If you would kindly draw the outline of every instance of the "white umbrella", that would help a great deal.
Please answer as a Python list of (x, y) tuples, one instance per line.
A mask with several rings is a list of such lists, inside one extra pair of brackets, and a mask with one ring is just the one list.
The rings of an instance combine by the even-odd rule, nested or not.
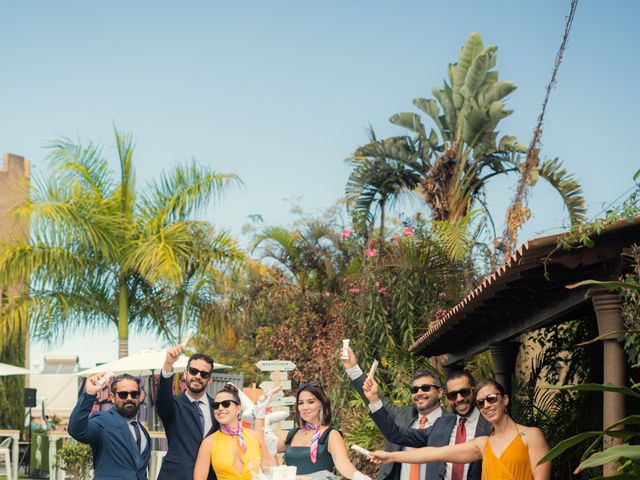
[[(154, 374), (159, 374), (165, 361), (166, 351), (150, 349), (94, 367), (76, 373), (77, 376), (88, 377), (93, 375), (110, 371), (116, 375), (124, 373), (128, 373), (134, 376), (146, 376)], [(181, 355), (174, 365), (174, 372), (180, 372), (186, 369), (189, 356)], [(213, 369), (228, 369), (233, 367), (227, 365), (215, 363)]]
[(27, 369), (7, 364), (0, 363), (0, 376), (17, 375), (23, 375), (35, 373), (34, 371)]

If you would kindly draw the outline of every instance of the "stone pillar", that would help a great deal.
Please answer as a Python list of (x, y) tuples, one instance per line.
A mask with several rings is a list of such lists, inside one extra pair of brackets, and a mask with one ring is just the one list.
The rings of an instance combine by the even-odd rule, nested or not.
[(510, 396), (511, 396), (511, 387), (512, 379), (515, 369), (515, 361), (520, 347), (520, 343), (515, 341), (506, 341), (502, 342), (496, 343), (490, 345), (490, 354), (492, 359), (496, 381), (503, 385)]
[[(624, 327), (621, 314), (621, 304), (619, 296), (603, 289), (593, 289), (588, 293), (592, 300), (597, 319), (599, 336), (603, 337), (603, 383), (624, 386), (626, 379), (626, 365), (623, 346), (620, 340)], [(603, 429), (625, 417), (625, 399), (623, 394), (611, 392), (603, 392)], [(603, 449), (622, 443), (622, 439), (613, 438), (605, 436), (603, 440)], [(605, 464), (603, 471), (605, 477), (614, 475), (615, 463)]]

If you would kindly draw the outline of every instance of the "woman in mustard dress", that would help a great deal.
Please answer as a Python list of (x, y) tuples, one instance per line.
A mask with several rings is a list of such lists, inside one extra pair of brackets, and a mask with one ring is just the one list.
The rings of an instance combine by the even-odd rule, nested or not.
[(243, 428), (240, 420), (241, 404), (237, 388), (231, 384), (227, 384), (215, 395), (213, 405), (215, 418), (220, 423), (220, 429), (202, 440), (194, 470), (193, 480), (207, 480), (211, 464), (218, 480), (252, 480), (251, 472), (263, 467), (277, 464), (276, 459), (268, 454), (262, 434), (253, 430)]
[(477, 437), (471, 442), (439, 447), (427, 447), (398, 452), (372, 452), (371, 458), (374, 463), (428, 463), (433, 462), (470, 463), (482, 459), (482, 480), (549, 480), (551, 475), (551, 465), (550, 461), (538, 466), (538, 461), (550, 450), (542, 433), (538, 428), (519, 425), (509, 416), (507, 409), (509, 398), (503, 386), (495, 381), (483, 381), (476, 386), (476, 405), (483, 417), (493, 425), (493, 433), (489, 436)]

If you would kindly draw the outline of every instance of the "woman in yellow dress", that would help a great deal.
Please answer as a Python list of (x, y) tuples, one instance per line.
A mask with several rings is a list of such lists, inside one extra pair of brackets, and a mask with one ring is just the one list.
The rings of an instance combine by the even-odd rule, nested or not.
[(227, 384), (215, 395), (213, 404), (215, 419), (220, 423), (220, 429), (202, 440), (194, 470), (193, 480), (207, 480), (211, 464), (218, 480), (252, 480), (251, 472), (263, 467), (277, 464), (275, 458), (268, 454), (264, 441), (263, 435), (259, 432), (243, 428), (240, 420), (241, 404), (237, 388), (231, 384)]
[[(482, 480), (549, 480), (551, 475), (551, 462), (538, 465), (539, 460), (550, 450), (541, 431), (537, 428), (524, 426), (514, 422), (507, 412), (509, 397), (502, 385), (494, 381), (483, 381), (476, 386), (476, 405), (483, 417), (493, 425), (492, 435), (477, 437), (471, 442), (439, 447), (426, 447), (414, 449), (409, 451), (391, 452), (376, 451), (371, 453), (371, 460), (375, 463), (428, 463), (433, 462), (470, 463), (482, 459)], [(366, 391), (373, 383), (368, 379), (364, 387)]]

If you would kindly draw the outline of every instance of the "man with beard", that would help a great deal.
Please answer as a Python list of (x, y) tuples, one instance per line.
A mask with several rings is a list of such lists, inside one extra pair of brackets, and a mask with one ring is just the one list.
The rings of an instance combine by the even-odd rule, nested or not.
[[(411, 405), (403, 407), (398, 407), (382, 398), (387, 413), (390, 419), (402, 427), (417, 429), (424, 429), (432, 426), (444, 413), (440, 405), (440, 400), (443, 391), (438, 376), (428, 370), (418, 370), (413, 374), (411, 390)], [(392, 463), (381, 465), (377, 476), (377, 480), (419, 480), (425, 478), (426, 465)], [(367, 404), (369, 402), (363, 390), (363, 385), (366, 378), (360, 367), (352, 350), (348, 348), (349, 358), (341, 360), (352, 385)], [(395, 442), (387, 441), (385, 445), (385, 451), (399, 451), (404, 448)]]
[[(474, 437), (489, 435), (491, 431), (491, 424), (483, 418), (475, 407), (475, 381), (472, 375), (467, 371), (457, 370), (448, 375), (446, 385), (447, 390), (446, 397), (450, 407), (456, 415), (444, 415), (436, 421), (432, 427), (424, 430), (419, 430), (403, 428), (396, 424), (388, 413), (378, 394), (378, 387), (374, 379), (367, 379), (363, 387), (364, 393), (368, 399), (372, 418), (387, 440), (404, 446), (417, 447), (431, 446), (438, 447), (471, 441)], [(470, 464), (455, 464), (440, 462), (426, 464), (426, 479), (463, 480), (480, 480), (481, 476), (482, 462), (478, 461)]]
[(103, 388), (95, 384), (102, 375), (91, 376), (86, 381), (85, 389), (80, 396), (77, 404), (69, 418), (68, 432), (76, 440), (90, 445), (93, 451), (94, 473), (95, 480), (119, 478), (125, 480), (147, 480), (147, 467), (149, 462), (151, 441), (148, 432), (136, 419), (141, 398), (138, 379), (128, 374), (118, 375), (112, 382), (110, 398), (114, 407), (107, 411), (99, 411), (89, 416), (97, 394)]
[[(184, 375), (186, 391), (174, 397), (172, 388), (174, 375), (173, 366), (183, 352), (183, 347), (179, 345), (168, 349), (156, 394), (156, 410), (164, 426), (169, 446), (157, 480), (192, 480), (194, 468), (200, 445), (204, 437), (218, 430), (219, 426), (213, 415), (213, 400), (204, 390), (212, 382), (213, 359), (207, 355), (196, 353), (190, 357)], [(210, 469), (209, 479), (215, 479), (214, 469)]]

